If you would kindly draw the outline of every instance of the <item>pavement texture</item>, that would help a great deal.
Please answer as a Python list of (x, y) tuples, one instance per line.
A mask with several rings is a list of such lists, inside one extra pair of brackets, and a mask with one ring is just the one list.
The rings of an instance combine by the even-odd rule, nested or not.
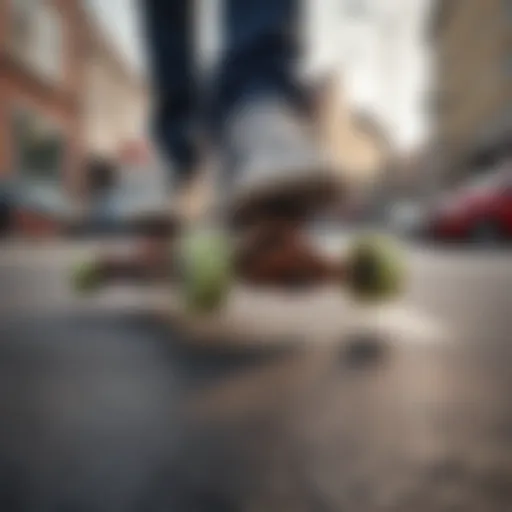
[[(380, 317), (380, 323), (369, 331), (351, 332), (329, 344), (251, 350), (211, 350), (194, 348), (177, 332), (156, 322), (143, 307), (145, 294), (124, 288), (91, 303), (78, 300), (68, 292), (64, 277), (68, 264), (90, 248), (65, 246), (0, 248), (0, 510), (34, 511), (407, 511), (508, 511), (512, 509), (512, 411), (511, 390), (512, 274), (510, 252), (409, 248), (412, 281), (403, 303)], [(389, 334), (390, 324), (402, 334), (393, 344)]]

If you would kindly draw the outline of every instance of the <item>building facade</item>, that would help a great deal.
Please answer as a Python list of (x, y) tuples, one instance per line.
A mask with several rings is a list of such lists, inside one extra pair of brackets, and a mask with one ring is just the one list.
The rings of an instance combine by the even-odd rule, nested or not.
[(147, 88), (143, 77), (132, 67), (113, 43), (106, 35), (99, 22), (91, 12), (88, 23), (89, 43), (88, 57), (85, 66), (84, 129), (85, 142), (88, 153), (96, 157), (112, 160), (117, 160), (127, 141), (139, 140), (145, 136), (147, 101)]
[(482, 147), (495, 148), (508, 142), (504, 140), (512, 130), (512, 2), (508, 0), (438, 0), (434, 8), (430, 33), (433, 51), (435, 73), (432, 112), (432, 125), (436, 149), (439, 156), (438, 171), (440, 180), (445, 183), (456, 182), (473, 170), (472, 160)]
[(85, 0), (0, 0), (0, 186), (9, 181), (20, 182), (36, 203), (43, 198), (51, 210), (58, 197), (78, 209), (91, 207), (94, 191), (112, 185), (116, 168), (122, 161), (121, 152), (127, 141), (143, 139), (146, 107), (146, 88), (143, 80), (123, 57), (120, 50)]
[(0, 172), (2, 176), (19, 176), (25, 179), (37, 179), (63, 186), (69, 193), (79, 193), (81, 186), (81, 165), (84, 153), (82, 120), (82, 104), (86, 51), (86, 36), (81, 5), (78, 0), (0, 0)]
[(84, 63), (87, 49), (81, 4), (78, 0), (0, 0), (0, 172), (3, 176), (14, 175), (29, 179), (41, 179), (63, 187), (70, 193), (80, 193), (80, 168), (84, 149), (81, 123)]
[(355, 109), (345, 97), (339, 74), (333, 74), (318, 86), (317, 93), (317, 105), (316, 118), (319, 139), (325, 151), (344, 178), (348, 177), (356, 185), (364, 187), (373, 185), (380, 180), (389, 160), (391, 148), (384, 130), (374, 118)]

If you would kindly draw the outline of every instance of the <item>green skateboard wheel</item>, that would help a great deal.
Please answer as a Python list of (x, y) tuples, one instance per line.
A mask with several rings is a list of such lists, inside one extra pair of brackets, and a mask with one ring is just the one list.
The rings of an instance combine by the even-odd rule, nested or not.
[(178, 250), (178, 262), (177, 275), (181, 289), (181, 293), (186, 305), (192, 310), (198, 312), (205, 312), (212, 311), (222, 306), (228, 296), (233, 281), (232, 258), (232, 245), (229, 237), (219, 232), (211, 231), (199, 231), (185, 235)]
[(103, 281), (99, 264), (94, 260), (81, 262), (74, 267), (71, 272), (71, 287), (77, 292), (84, 294), (93, 292), (101, 288)]
[(404, 258), (400, 250), (398, 243), (389, 237), (381, 235), (370, 234), (362, 237), (354, 243), (349, 253), (348, 260), (348, 285), (350, 293), (358, 300), (364, 302), (380, 302), (390, 300), (397, 297), (403, 291), (406, 275), (406, 270)]

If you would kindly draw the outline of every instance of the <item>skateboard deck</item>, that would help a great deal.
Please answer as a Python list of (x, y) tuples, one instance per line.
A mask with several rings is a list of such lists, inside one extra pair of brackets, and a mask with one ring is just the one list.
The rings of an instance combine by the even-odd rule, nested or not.
[(281, 225), (274, 221), (271, 226), (261, 225), (239, 240), (215, 229), (183, 233), (176, 219), (161, 213), (153, 213), (134, 218), (130, 226), (139, 252), (125, 259), (104, 254), (79, 267), (74, 275), (75, 288), (84, 291), (98, 289), (120, 281), (148, 283), (161, 292), (152, 307), (159, 319), (180, 330), (190, 342), (209, 346), (261, 346), (307, 343), (311, 340), (332, 340), (350, 328), (362, 304), (391, 299), (399, 294), (403, 283), (403, 269), (393, 245), (381, 237), (365, 237), (352, 245), (348, 251), (339, 251), (333, 256), (322, 252), (308, 238), (302, 223)]
[(392, 328), (383, 319), (393, 307), (389, 304), (375, 305), (363, 305), (353, 300), (332, 284), (302, 292), (284, 293), (279, 290), (264, 289), (255, 291), (251, 286), (239, 284), (233, 289), (227, 302), (221, 309), (207, 314), (197, 315), (184, 307), (179, 291), (171, 287), (160, 294), (151, 308), (156, 314), (156, 318), (183, 336), (190, 345), (215, 349), (268, 349), (288, 347), (301, 348), (316, 347), (328, 347), (352, 339), (369, 338), (382, 340), (388, 337), (396, 338)]

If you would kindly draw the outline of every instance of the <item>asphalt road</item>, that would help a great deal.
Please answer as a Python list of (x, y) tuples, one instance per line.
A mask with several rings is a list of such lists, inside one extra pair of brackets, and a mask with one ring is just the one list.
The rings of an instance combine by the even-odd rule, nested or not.
[[(0, 509), (31, 511), (353, 511), (508, 511), (512, 509), (512, 402), (508, 396), (511, 388), (512, 276), (511, 253), (456, 250), (410, 249), (411, 279), (403, 315), (398, 317), (410, 335), (398, 345), (376, 338), (344, 339), (330, 347), (247, 353), (198, 351), (187, 347), (179, 336), (158, 325), (125, 293), (93, 307), (85, 307), (68, 294), (62, 275), (73, 251), (40, 249), (0, 251)], [(422, 324), (436, 325), (438, 336), (430, 343), (417, 343)]]

